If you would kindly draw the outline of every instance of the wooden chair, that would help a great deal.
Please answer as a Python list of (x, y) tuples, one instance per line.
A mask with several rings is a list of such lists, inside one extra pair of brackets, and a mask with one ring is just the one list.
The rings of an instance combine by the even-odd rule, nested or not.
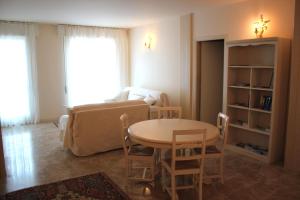
[[(149, 147), (145, 147), (141, 145), (132, 145), (132, 143), (130, 140), (128, 132), (129, 123), (128, 116), (127, 114), (122, 114), (120, 117), (122, 128), (121, 138), (125, 157), (126, 171), (127, 180), (140, 181), (150, 182), (154, 181), (155, 175), (155, 152), (153, 148)], [(133, 170), (142, 170), (142, 174), (141, 176), (137, 176), (137, 174), (134, 174)], [(150, 172), (150, 177), (147, 177), (147, 173), (148, 169)], [(138, 164), (142, 164), (143, 165), (138, 165)]]
[[(157, 110), (157, 118), (160, 119), (168, 119), (181, 118), (182, 116), (182, 111), (181, 107), (172, 107), (168, 106), (166, 107), (158, 107)], [(169, 153), (164, 151), (166, 150), (161, 149), (156, 151), (158, 152), (160, 159), (159, 157), (159, 161), (164, 155), (162, 154)]]
[(229, 117), (226, 115), (222, 113), (218, 113), (217, 122), (217, 126), (219, 130), (219, 137), (221, 142), (220, 146), (213, 145), (207, 146), (206, 151), (206, 158), (213, 158), (220, 159), (219, 166), (219, 173), (214, 175), (205, 175), (204, 177), (205, 179), (220, 178), (222, 185), (224, 182), (224, 175), (223, 171), (224, 165), (224, 149), (225, 145), (227, 142), (228, 129), (229, 121)]
[[(163, 189), (167, 190), (172, 199), (173, 200), (178, 199), (176, 191), (179, 190), (193, 188), (198, 188), (198, 194), (200, 200), (202, 199), (202, 193), (203, 173), (204, 161), (206, 145), (205, 141), (206, 139), (206, 129), (200, 130), (173, 130), (172, 152), (171, 159), (162, 159), (162, 174), (165, 175), (165, 170), (170, 174), (171, 178), (171, 187), (167, 187), (163, 182)], [(177, 186), (176, 181), (176, 177), (182, 175), (193, 175), (193, 184)], [(179, 143), (177, 139), (180, 137), (184, 137), (188, 138), (195, 135), (199, 136), (199, 140), (194, 139), (183, 143)], [(195, 148), (200, 148), (203, 150), (199, 153), (194, 153), (196, 152), (191, 150)], [(182, 149), (186, 153), (182, 154)]]
[(158, 119), (160, 119), (164, 118), (164, 119), (181, 118), (182, 116), (182, 111), (181, 107), (173, 107), (167, 106), (169, 107), (160, 107), (157, 109), (158, 115)]

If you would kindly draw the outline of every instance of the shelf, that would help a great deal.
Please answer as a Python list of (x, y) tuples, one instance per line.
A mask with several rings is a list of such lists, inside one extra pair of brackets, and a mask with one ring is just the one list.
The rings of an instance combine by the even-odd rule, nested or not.
[(272, 92), (274, 90), (271, 88), (263, 88), (255, 87), (250, 88), (253, 90), (266, 91), (268, 91)]
[(251, 67), (247, 65), (243, 66), (244, 65), (239, 66), (227, 66), (230, 68), (242, 69), (240, 68), (244, 69), (242, 68), (248, 69), (252, 68)]
[(235, 124), (230, 124), (229, 126), (242, 129), (245, 130), (253, 132), (264, 135), (269, 136), (270, 136), (270, 133), (268, 132), (257, 129), (247, 127)]
[(268, 162), (268, 156), (266, 155), (261, 155), (251, 151), (237, 146), (232, 144), (227, 144), (225, 148), (235, 152), (240, 153), (244, 155), (246, 155), (253, 158), (264, 162)]
[(251, 66), (251, 68), (256, 69), (274, 69), (274, 66)]
[(251, 88), (248, 86), (241, 86), (233, 85), (229, 85), (228, 88), (243, 89), (248, 89), (262, 91), (268, 91), (272, 92), (274, 90), (271, 88), (266, 88), (252, 87)]
[[(277, 120), (285, 110), (287, 102), (288, 72), (289, 61), (281, 58), (286, 57), (289, 51), (289, 41), (272, 39), (254, 39), (252, 40), (244, 40), (229, 42), (225, 45), (227, 51), (226, 55), (225, 69), (227, 73), (224, 97), (223, 101), (226, 107), (226, 114), (230, 117), (230, 121), (227, 142), (228, 146), (236, 152), (271, 163), (282, 160), (284, 141), (284, 136), (285, 120)], [(267, 148), (269, 152), (261, 151), (257, 151), (255, 146)], [(241, 145), (246, 144), (245, 149), (235, 145), (237, 144)], [(279, 91), (275, 88), (281, 88)]]
[(236, 105), (228, 105), (228, 107), (233, 108), (241, 109), (245, 110), (249, 110), (249, 107), (242, 106)]
[(272, 113), (272, 111), (260, 109), (258, 108), (250, 108), (249, 110), (257, 112), (265, 113), (270, 114)]
[(228, 86), (229, 88), (242, 89), (250, 89), (250, 87), (248, 86), (239, 86), (232, 85)]
[(252, 69), (250, 68), (257, 69), (274, 69), (274, 66), (257, 66), (245, 65), (241, 65), (239, 66), (228, 66), (229, 68), (244, 69)]

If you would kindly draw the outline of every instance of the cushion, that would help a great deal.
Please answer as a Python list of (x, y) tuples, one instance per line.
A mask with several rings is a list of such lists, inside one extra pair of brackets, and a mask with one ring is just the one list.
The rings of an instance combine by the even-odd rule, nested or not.
[(119, 98), (120, 101), (123, 101), (128, 100), (129, 91), (121, 91)]
[(155, 98), (150, 95), (149, 95), (145, 98), (144, 99), (144, 100), (147, 104), (151, 106), (151, 105), (155, 104), (156, 100)]
[(128, 98), (128, 100), (141, 100), (145, 98), (145, 96), (142, 96), (137, 94), (129, 93)]
[[(166, 94), (160, 91), (148, 89), (136, 87), (127, 87), (123, 90), (129, 92), (128, 99), (129, 101), (129, 95), (132, 94), (145, 97), (143, 99), (149, 95), (150, 95), (157, 101), (153, 104), (156, 106), (168, 106), (169, 104), (168, 98)], [(141, 100), (140, 97), (139, 99)], [(130, 98), (132, 98), (131, 96)]]

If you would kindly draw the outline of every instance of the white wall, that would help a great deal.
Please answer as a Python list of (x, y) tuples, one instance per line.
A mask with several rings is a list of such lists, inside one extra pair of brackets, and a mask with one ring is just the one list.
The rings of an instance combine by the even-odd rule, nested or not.
[(194, 15), (194, 38), (195, 40), (213, 36), (226, 35), (228, 40), (246, 39), (255, 38), (253, 27), (254, 22), (263, 14), (265, 19), (268, 19), (272, 21), (268, 24), (268, 29), (264, 35), (266, 37), (277, 36), (281, 37), (292, 38), (293, 32), (294, 9), (295, 5), (295, 0), (251, 0), (242, 2), (229, 5), (214, 7), (202, 9)]
[(41, 122), (57, 120), (59, 116), (65, 112), (64, 105), (64, 72), (62, 62), (61, 46), (62, 44), (58, 36), (57, 30), (57, 26), (55, 25), (39, 24), (39, 34), (36, 41), (37, 59), (38, 83), (40, 118)]
[[(179, 18), (171, 18), (163, 21), (159, 23), (130, 29), (130, 33), (131, 69), (131, 86), (142, 87), (160, 90), (165, 92), (170, 96), (171, 104), (176, 105), (179, 103), (179, 96), (180, 78), (179, 73), (180, 69), (179, 58), (180, 53), (179, 48), (179, 31), (180, 27)], [(149, 50), (144, 47), (145, 38), (150, 33), (154, 39), (154, 44), (153, 48)]]

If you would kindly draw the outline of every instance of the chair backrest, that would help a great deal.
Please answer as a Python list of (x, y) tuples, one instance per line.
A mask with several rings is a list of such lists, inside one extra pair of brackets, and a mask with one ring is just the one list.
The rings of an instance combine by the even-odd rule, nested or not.
[(229, 116), (226, 116), (228, 115), (222, 113), (218, 113), (217, 122), (217, 127), (219, 130), (220, 138), (221, 138), (223, 142), (223, 146), (222, 149), (224, 149), (224, 146), (227, 142), (228, 130), (229, 120)]
[[(200, 169), (202, 173), (203, 167), (203, 163), (205, 155), (206, 149), (206, 129), (197, 129), (193, 130), (174, 130), (173, 132), (172, 149), (172, 160), (171, 167), (173, 171), (175, 170), (177, 161), (181, 161), (196, 160), (200, 161), (200, 166), (199, 171)], [(181, 137), (185, 137), (184, 142), (177, 140)], [(201, 149), (201, 150), (200, 154), (193, 150), (197, 149)], [(183, 152), (181, 151), (185, 152), (182, 154), (177, 152)], [(195, 139), (195, 135), (197, 139)], [(188, 138), (191, 137), (191, 139)]]
[(122, 128), (121, 135), (122, 144), (124, 152), (126, 157), (128, 156), (128, 151), (130, 150), (131, 146), (131, 144), (128, 132), (129, 122), (128, 115), (125, 113), (121, 115), (120, 118)]
[(167, 106), (169, 107), (159, 107), (158, 110), (158, 119), (163, 119), (161, 118), (168, 119), (177, 118), (181, 118), (182, 114), (182, 111), (181, 107), (171, 107)]

